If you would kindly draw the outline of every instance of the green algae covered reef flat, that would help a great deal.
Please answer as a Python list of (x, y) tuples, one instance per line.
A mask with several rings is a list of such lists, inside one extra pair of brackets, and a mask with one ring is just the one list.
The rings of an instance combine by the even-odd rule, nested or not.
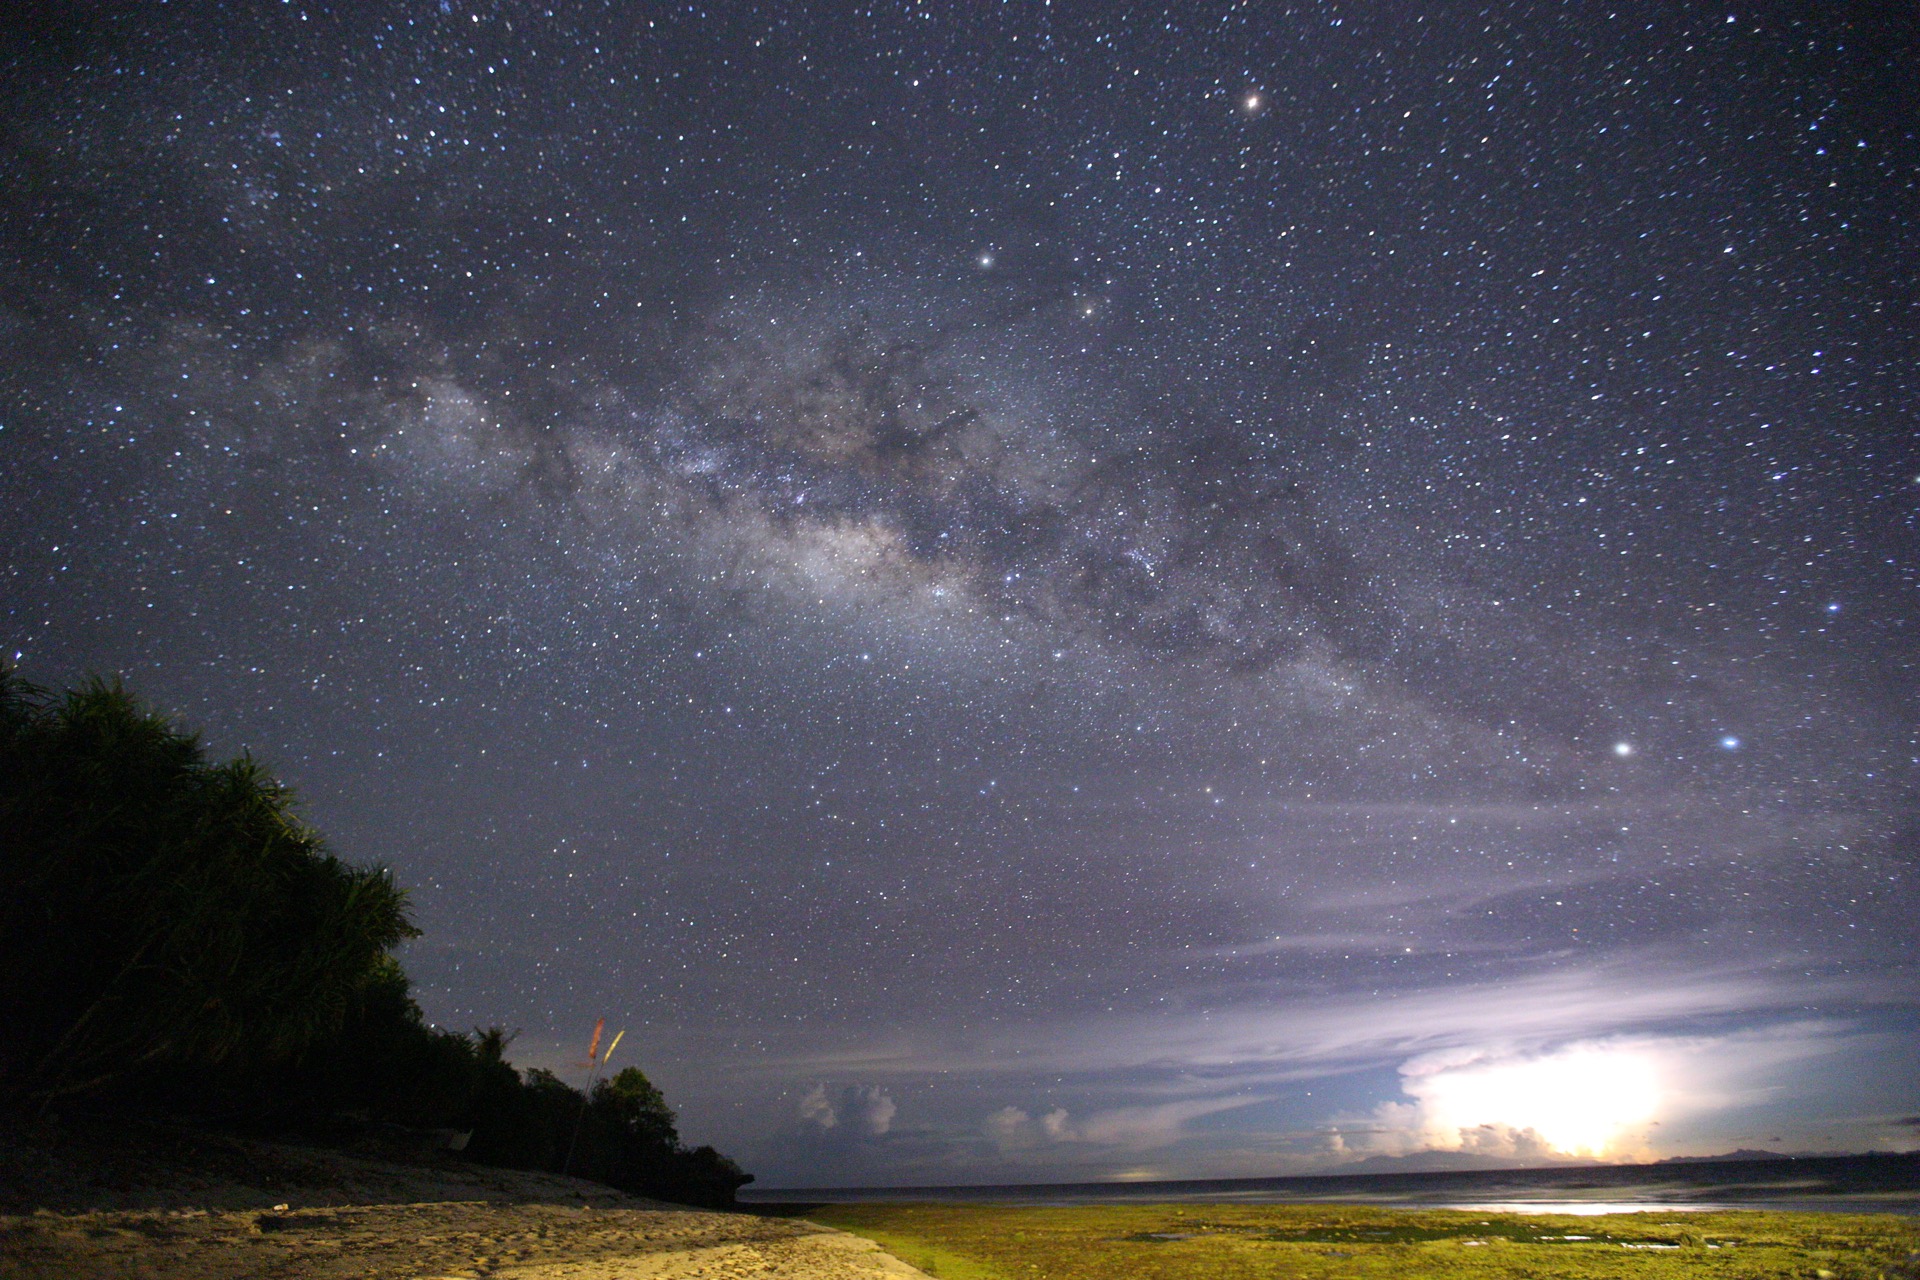
[(1043, 1207), (978, 1204), (860, 1203), (809, 1207), (809, 1219), (861, 1235), (940, 1280), (1272, 1280), (1278, 1277), (1485, 1280), (1527, 1277), (1539, 1280), (1759, 1280), (1778, 1276), (1815, 1280), (1920, 1280), (1920, 1220), (1896, 1216), (1750, 1211), (1615, 1214), (1592, 1216), (1509, 1214), (1446, 1210), (1411, 1211), (1348, 1206), (1206, 1205)]

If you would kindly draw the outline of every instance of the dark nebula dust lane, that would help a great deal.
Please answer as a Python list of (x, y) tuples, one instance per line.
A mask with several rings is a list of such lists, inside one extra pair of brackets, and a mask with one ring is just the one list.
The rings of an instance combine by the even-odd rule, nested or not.
[(446, 3), (30, 6), (0, 21), (0, 644), (40, 684), (114, 671), (227, 751), (252, 750), (296, 787), (340, 854), (393, 867), (427, 931), (404, 957), (437, 1023), (520, 1027), (523, 1064), (564, 1067), (597, 1017), (625, 1027), (692, 1138), (734, 1152), (769, 1185), (1268, 1174), (1420, 1153), (1511, 1159), (1911, 1147), (1916, 1067), (1916, 540), (1914, 35), (1891, 16), (1681, 4), (1643, 15), (1529, 2), (1459, 12), (1380, 4), (616, 8)]

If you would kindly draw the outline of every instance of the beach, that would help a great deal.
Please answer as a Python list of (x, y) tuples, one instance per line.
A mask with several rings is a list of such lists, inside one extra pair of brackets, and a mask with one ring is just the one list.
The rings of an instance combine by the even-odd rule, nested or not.
[(0, 1274), (21, 1280), (71, 1280), (139, 1276), (149, 1280), (199, 1280), (229, 1277), (489, 1277), (498, 1280), (729, 1280), (775, 1276), (806, 1280), (909, 1280), (922, 1274), (861, 1238), (801, 1221), (687, 1210), (537, 1203), (430, 1202), (268, 1212), (188, 1210), (37, 1215), (0, 1220)]
[[(1008, 1188), (945, 1189), (938, 1201), (895, 1192), (886, 1204), (856, 1193), (761, 1205), (759, 1213), (706, 1211), (646, 1200), (582, 1179), (488, 1167), (431, 1147), (429, 1133), (370, 1129), (323, 1144), (214, 1132), (190, 1125), (93, 1120), (0, 1125), (0, 1280), (240, 1280), (244, 1277), (506, 1280), (895, 1280), (1107, 1280), (1234, 1280), (1283, 1274), (1314, 1280), (1431, 1276), (1459, 1280), (1507, 1280), (1548, 1274), (1591, 1280), (1730, 1280), (1827, 1276), (1837, 1280), (1920, 1280), (1920, 1218), (1880, 1212), (1813, 1213), (1642, 1201), (1639, 1212), (1581, 1212), (1596, 1205), (1467, 1210), (1409, 1203), (1334, 1203), (1333, 1193), (1358, 1199), (1367, 1180), (1344, 1178), (1322, 1203), (1249, 1203), (1250, 1188), (1213, 1183), (1140, 1189), (1159, 1203), (1096, 1198), (1097, 1188), (1027, 1188), (1025, 1203)], [(1905, 1178), (1898, 1160), (1829, 1162), (1818, 1181), (1884, 1188)], [(1740, 1186), (1787, 1190), (1766, 1170), (1682, 1170), (1722, 1194)], [(1623, 1190), (1600, 1171), (1531, 1171), (1541, 1193), (1574, 1173), (1611, 1197)], [(1485, 1179), (1441, 1175), (1432, 1185), (1451, 1192)], [(1511, 1191), (1529, 1170), (1499, 1174)], [(1405, 1194), (1396, 1181), (1371, 1192)]]
[(0, 1136), (0, 1275), (9, 1280), (187, 1280), (234, 1277), (496, 1278), (500, 1280), (722, 1280), (773, 1276), (807, 1280), (910, 1280), (923, 1274), (863, 1238), (798, 1219), (689, 1209), (625, 1195), (609, 1187), (560, 1176), (487, 1168), (448, 1156), (408, 1159), (152, 1126), (108, 1133), (97, 1127)]

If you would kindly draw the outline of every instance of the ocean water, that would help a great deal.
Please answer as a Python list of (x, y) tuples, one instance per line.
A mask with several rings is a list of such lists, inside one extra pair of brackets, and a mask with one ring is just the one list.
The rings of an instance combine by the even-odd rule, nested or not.
[(1920, 1153), (1910, 1153), (1660, 1164), (1180, 1181), (863, 1188), (747, 1188), (739, 1199), (759, 1203), (898, 1201), (986, 1202), (1029, 1205), (1161, 1203), (1341, 1203), (1489, 1211), (1592, 1214), (1643, 1211), (1674, 1212), (1737, 1209), (1920, 1214)]

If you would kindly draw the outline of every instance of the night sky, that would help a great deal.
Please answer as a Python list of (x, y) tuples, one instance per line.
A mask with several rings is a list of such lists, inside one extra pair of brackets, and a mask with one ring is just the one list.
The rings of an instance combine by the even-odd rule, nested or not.
[(248, 749), (294, 786), (340, 856), (392, 867), (426, 933), (402, 955), (433, 1022), (519, 1028), (513, 1056), (578, 1081), (596, 1017), (667, 1092), (688, 1141), (716, 1143), (771, 1186), (1282, 1174), (1431, 1149), (1524, 1159), (1920, 1146), (1920, 754), (1916, 275), (1920, 275), (1920, 48), (1900, 6), (1523, 3), (668, 5), (251, 2), (9, 6), (0, 29), (0, 646), (42, 685), (116, 672), (226, 755)]

